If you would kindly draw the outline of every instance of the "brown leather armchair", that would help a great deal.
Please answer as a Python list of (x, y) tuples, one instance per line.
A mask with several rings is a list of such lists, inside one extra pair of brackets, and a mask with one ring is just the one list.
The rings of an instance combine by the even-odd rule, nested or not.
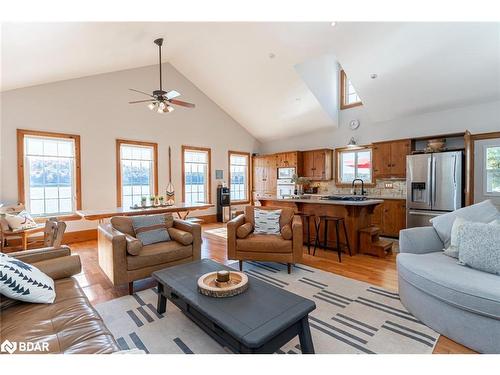
[[(46, 342), (48, 353), (83, 354), (112, 353), (120, 350), (116, 342), (99, 315), (94, 309), (75, 279), (70, 276), (81, 273), (81, 263), (78, 255), (71, 255), (70, 248), (62, 246), (16, 252), (7, 254), (25, 262), (31, 264), (55, 280), (56, 300), (51, 304), (45, 304), (21, 302), (1, 296), (0, 303), (0, 333), (1, 341), (8, 340), (12, 342), (28, 342), (41, 345)], [(20, 353), (18, 345), (16, 353)], [(47, 352), (41, 351), (34, 354)]]
[(173, 219), (171, 215), (166, 215), (168, 231), (172, 240), (143, 246), (135, 237), (135, 232), (132, 225), (132, 218), (124, 216), (117, 216), (112, 218), (111, 223), (98, 225), (98, 260), (100, 267), (114, 285), (129, 284), (129, 294), (133, 294), (133, 281), (151, 277), (152, 272), (176, 265), (201, 259), (201, 225), (182, 220)]
[[(227, 223), (228, 239), (228, 259), (239, 259), (239, 266), (242, 271), (243, 260), (255, 260), (288, 263), (288, 273), (290, 273), (292, 264), (302, 262), (303, 242), (302, 222), (300, 217), (294, 215), (294, 209), (286, 207), (263, 207), (245, 206), (245, 214), (238, 216)], [(258, 234), (253, 234), (254, 216), (254, 208), (266, 210), (282, 209), (280, 220), (281, 234), (276, 235)]]

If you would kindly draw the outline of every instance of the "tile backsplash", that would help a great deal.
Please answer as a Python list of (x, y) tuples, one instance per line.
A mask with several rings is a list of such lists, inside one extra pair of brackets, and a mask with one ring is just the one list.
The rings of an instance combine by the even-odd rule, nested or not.
[[(375, 187), (366, 187), (367, 195), (372, 196), (392, 198), (406, 199), (406, 180), (378, 179)], [(340, 187), (336, 186), (334, 181), (330, 181), (326, 182), (319, 182), (312, 185), (319, 187), (318, 194), (324, 195), (347, 194), (352, 194), (352, 189), (349, 187)], [(356, 191), (359, 192), (361, 187), (359, 181), (356, 185)], [(392, 188), (387, 188), (385, 184), (392, 184)]]

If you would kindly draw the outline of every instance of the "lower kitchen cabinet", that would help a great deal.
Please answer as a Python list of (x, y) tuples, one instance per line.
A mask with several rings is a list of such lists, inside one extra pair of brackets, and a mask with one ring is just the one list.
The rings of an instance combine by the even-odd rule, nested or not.
[(406, 201), (401, 199), (385, 199), (383, 203), (375, 207), (374, 211), (371, 218), (371, 223), (379, 227), (383, 236), (394, 237), (399, 237), (399, 230), (406, 228)]

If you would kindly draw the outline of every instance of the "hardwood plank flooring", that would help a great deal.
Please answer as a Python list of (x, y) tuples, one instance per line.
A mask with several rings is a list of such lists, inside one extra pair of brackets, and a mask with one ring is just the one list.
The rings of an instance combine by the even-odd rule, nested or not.
[[(317, 250), (315, 256), (307, 255), (307, 247), (304, 247), (304, 264), (343, 276), (370, 283), (384, 288), (397, 290), (396, 254), (392, 254), (383, 259), (367, 255), (358, 255), (354, 257), (342, 256), (342, 263), (338, 262), (336, 253), (331, 251)], [(82, 262), (82, 273), (75, 276), (89, 299), (93, 305), (129, 294), (127, 286), (114, 287), (99, 267), (97, 257), (97, 241), (87, 241), (70, 244), (74, 254), (79, 254)], [(204, 232), (207, 230), (221, 227), (221, 224), (205, 224), (203, 228), (202, 258), (209, 258), (224, 264), (228, 263), (225, 238)], [(435, 354), (461, 354), (474, 353), (473, 351), (441, 335), (434, 351)], [(151, 278), (134, 282), (134, 290), (140, 290), (156, 286)]]

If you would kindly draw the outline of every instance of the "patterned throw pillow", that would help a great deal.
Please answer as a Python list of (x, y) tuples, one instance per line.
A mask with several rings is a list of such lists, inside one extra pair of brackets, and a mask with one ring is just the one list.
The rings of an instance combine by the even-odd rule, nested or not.
[(34, 303), (53, 303), (56, 296), (54, 288), (54, 281), (48, 276), (33, 266), (4, 254), (0, 252), (0, 293), (5, 296), (16, 300)]
[(280, 234), (280, 224), (279, 222), (282, 210), (268, 210), (254, 209), (254, 234)]
[(473, 223), (472, 222), (461, 225), (458, 231), (459, 243), (458, 241), (459, 259), (459, 263), (463, 265), (486, 272), (500, 275), (500, 226), (495, 224)]
[(132, 223), (136, 236), (136, 238), (140, 240), (144, 246), (155, 243), (162, 242), (170, 241), (171, 240), (168, 232), (165, 219), (165, 215), (161, 214), (157, 215), (153, 215), (139, 216), (132, 217)]
[(16, 230), (23, 230), (36, 227), (37, 225), (31, 216), (27, 211), (23, 210), (17, 214), (5, 214), (5, 218), (11, 230), (15, 231)]

